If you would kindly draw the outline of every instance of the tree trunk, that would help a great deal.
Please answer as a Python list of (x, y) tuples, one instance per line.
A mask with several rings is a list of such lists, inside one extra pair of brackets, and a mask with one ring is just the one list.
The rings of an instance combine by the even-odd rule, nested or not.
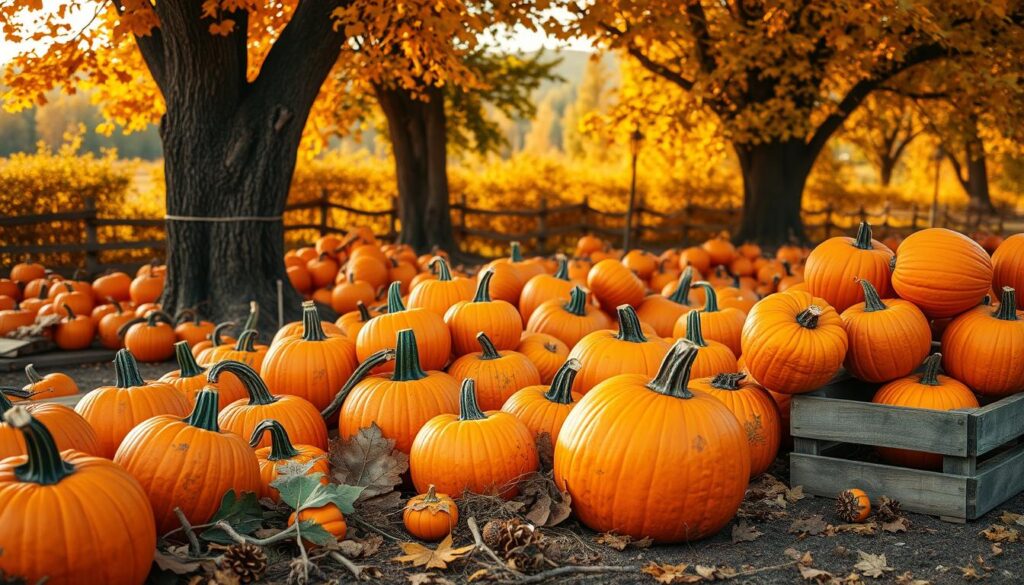
[(982, 141), (976, 130), (967, 144), (967, 182), (965, 186), (969, 197), (969, 208), (981, 212), (989, 212), (993, 211), (990, 195), (985, 151)]
[(881, 187), (889, 187), (891, 183), (895, 167), (898, 161), (894, 158), (885, 157), (880, 161), (879, 172), (879, 179)]
[(814, 159), (814, 151), (806, 144), (798, 139), (789, 141), (735, 146), (740, 161), (744, 185), (744, 202), (743, 215), (739, 231), (733, 238), (738, 242), (754, 242), (767, 247), (773, 247), (792, 242), (803, 242), (806, 238), (800, 213), (804, 186)]
[(418, 253), (425, 253), (436, 247), (451, 252), (455, 251), (453, 232), (451, 224), (446, 152), (447, 140), (443, 90), (434, 87), (427, 91), (428, 102), (418, 99), (405, 90), (377, 87), (376, 92), (378, 101), (386, 118), (394, 155), (399, 201), (399, 216), (401, 223), (399, 242), (411, 245)]

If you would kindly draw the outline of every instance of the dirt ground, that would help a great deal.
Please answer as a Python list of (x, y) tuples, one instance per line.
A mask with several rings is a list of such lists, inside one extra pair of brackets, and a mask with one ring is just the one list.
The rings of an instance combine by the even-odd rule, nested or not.
[[(735, 570), (731, 582), (756, 584), (829, 582), (838, 583), (960, 583), (979, 580), (989, 583), (1024, 583), (1024, 533), (1024, 525), (1000, 521), (1003, 511), (1024, 515), (1024, 494), (1020, 494), (977, 521), (965, 524), (947, 523), (932, 517), (907, 513), (908, 527), (905, 532), (886, 532), (879, 523), (869, 535), (833, 528), (843, 524), (834, 514), (834, 500), (818, 497), (800, 497), (799, 490), (786, 491), (773, 503), (755, 488), (740, 512), (748, 517), (738, 518), (713, 538), (683, 545), (639, 547), (629, 544), (622, 552), (597, 542), (598, 536), (570, 519), (555, 528), (542, 528), (545, 538), (554, 540), (560, 553), (557, 565), (579, 564), (636, 567), (625, 572), (553, 577), (547, 583), (656, 583), (653, 577), (640, 571), (652, 563), (673, 565), (688, 564), (684, 577), (673, 582), (699, 582), (695, 567), (721, 567), (719, 578)], [(414, 569), (394, 564), (390, 559), (402, 553), (396, 542), (386, 541), (371, 558), (356, 561), (380, 570), (379, 583), (424, 583), (467, 582), (470, 576), (489, 565), (479, 552), (451, 564), (447, 571)], [(63, 370), (74, 377), (84, 391), (114, 381), (111, 364), (99, 364)], [(760, 533), (754, 540), (733, 543), (733, 526), (743, 521)], [(465, 509), (454, 540), (455, 547), (473, 544), (464, 520), (475, 510)], [(320, 564), (328, 576), (351, 583), (351, 574), (331, 561)], [(142, 365), (143, 377), (152, 379), (175, 367), (170, 364)], [(769, 473), (783, 482), (789, 480), (785, 456), (781, 456)], [(21, 373), (0, 373), (0, 385), (23, 385)], [(1004, 526), (1001, 543), (992, 542), (982, 532), (994, 525)], [(387, 532), (403, 535), (399, 515), (393, 514)], [(792, 533), (794, 521), (811, 527), (817, 535)], [(287, 573), (272, 570), (267, 577), (274, 582), (282, 582)], [(154, 582), (174, 583), (173, 575), (154, 576)], [(489, 519), (486, 510), (476, 509), (481, 527)], [(351, 535), (369, 534), (353, 527)], [(879, 564), (878, 555), (884, 555), (884, 564)], [(867, 576), (879, 571), (879, 579)], [(871, 562), (880, 567), (871, 572)], [(816, 514), (824, 522), (814, 522)], [(784, 508), (776, 503), (785, 499)]]

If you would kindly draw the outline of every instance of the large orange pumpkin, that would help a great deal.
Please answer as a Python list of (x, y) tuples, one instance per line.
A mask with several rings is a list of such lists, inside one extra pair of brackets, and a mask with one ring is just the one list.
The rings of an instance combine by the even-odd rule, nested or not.
[(42, 376), (38, 373), (33, 364), (27, 364), (24, 370), (28, 383), (23, 387), (24, 391), (28, 392), (38, 399), (49, 399), (64, 396), (71, 396), (79, 393), (79, 389), (75, 381), (69, 375), (59, 372), (55, 372)]
[(587, 294), (580, 286), (573, 286), (570, 292), (568, 302), (560, 298), (551, 299), (540, 304), (531, 315), (526, 327), (526, 331), (550, 334), (559, 339), (569, 347), (573, 347), (585, 336), (592, 332), (609, 328), (613, 325), (605, 313), (588, 302)]
[(174, 353), (174, 345), (177, 340), (175, 332), (172, 326), (170, 317), (159, 311), (150, 311), (146, 317), (139, 317), (124, 324), (121, 329), (125, 347), (141, 362), (162, 362), (170, 358)]
[(881, 300), (873, 285), (868, 280), (860, 280), (865, 301), (851, 306), (842, 312), (841, 316), (849, 341), (849, 346), (845, 362), (846, 369), (856, 378), (869, 382), (885, 382), (910, 374), (931, 351), (931, 331), (927, 318), (913, 303), (900, 299)]
[(477, 398), (480, 407), (486, 410), (499, 410), (509, 397), (520, 388), (541, 384), (540, 375), (535, 365), (524, 355), (513, 350), (497, 350), (486, 334), (482, 331), (476, 336), (482, 351), (467, 354), (460, 357), (449, 366), (448, 373), (457, 380), (471, 378), (476, 381)]
[(693, 274), (693, 268), (688, 266), (683, 271), (674, 290), (671, 294), (654, 294), (647, 296), (637, 309), (637, 313), (641, 321), (650, 324), (655, 330), (659, 336), (666, 337), (672, 336), (674, 327), (679, 318), (700, 305), (690, 298)]
[[(1005, 287), (1010, 287), (1016, 290), (1024, 290), (1024, 234), (1014, 234), (1003, 241), (992, 256), (993, 270), (993, 286), (995, 290), (1001, 290)], [(1024, 309), (1024, 294), (1017, 298), (1017, 309)]]
[(955, 316), (978, 305), (991, 288), (993, 279), (993, 269), (990, 257), (978, 243), (960, 233), (944, 228), (930, 228), (910, 234), (899, 246), (892, 275), (892, 287), (900, 297), (914, 303), (930, 318), (935, 319)]
[(982, 305), (957, 317), (946, 327), (942, 337), (943, 364), (945, 371), (981, 395), (993, 397), (1002, 397), (1024, 390), (1024, 313), (1016, 309), (1015, 290), (1009, 287), (1003, 287), (1000, 305), (993, 311), (991, 307)]
[(572, 385), (580, 367), (579, 361), (574, 358), (568, 358), (556, 373), (550, 385), (535, 385), (524, 387), (511, 395), (501, 408), (503, 412), (510, 413), (524, 423), (536, 437), (545, 432), (550, 436), (552, 443), (556, 440), (565, 419), (575, 404), (582, 396), (572, 391)]
[(594, 331), (583, 338), (571, 349), (570, 357), (579, 360), (581, 366), (580, 371), (574, 382), (574, 390), (582, 394), (586, 393), (601, 381), (618, 374), (631, 373), (651, 375), (656, 372), (669, 347), (669, 343), (660, 337), (647, 338), (644, 333), (636, 313), (632, 306), (625, 304), (618, 306), (618, 331), (610, 330)]
[(743, 379), (747, 376), (742, 373), (727, 373), (723, 372), (710, 377), (691, 381), (691, 388), (696, 391), (706, 392), (725, 404), (736, 417), (742, 426), (750, 448), (750, 477), (754, 477), (766, 471), (774, 461), (777, 455), (781, 440), (781, 420), (777, 405), (768, 392), (755, 383)]
[[(705, 296), (705, 306), (699, 313), (703, 335), (707, 339), (717, 341), (724, 344), (736, 355), (741, 354), (741, 333), (747, 316), (742, 310), (732, 307), (719, 307), (717, 292), (708, 282), (700, 281), (692, 286), (703, 288)], [(687, 330), (687, 314), (698, 310), (692, 309), (678, 318), (673, 329), (673, 337), (685, 337)]]
[(619, 261), (609, 258), (596, 263), (590, 270), (587, 277), (587, 284), (603, 309), (609, 310), (622, 304), (628, 304), (635, 307), (639, 306), (644, 299), (645, 287), (642, 281), (630, 270)]
[[(22, 403), (33, 416), (52, 430), (54, 440), (61, 451), (71, 449), (93, 455), (99, 455), (100, 451), (96, 434), (87, 421), (69, 407), (57, 403), (37, 402), (26, 402)], [(0, 459), (25, 454), (25, 444), (21, 433), (4, 423), (0, 422)], [(17, 392), (12, 389), (0, 388), (0, 421), (2, 421), (4, 414), (13, 408), (13, 404), (7, 395), (19, 398), (28, 397), (24, 391)]]
[(443, 318), (449, 308), (459, 302), (472, 300), (475, 287), (473, 281), (462, 277), (454, 278), (446, 260), (440, 256), (435, 256), (430, 262), (429, 266), (437, 270), (437, 278), (433, 280), (426, 280), (414, 286), (409, 294), (408, 307), (412, 309), (419, 308), (428, 310)]
[(524, 322), (527, 323), (534, 312), (542, 303), (553, 300), (560, 300), (564, 302), (570, 300), (570, 292), (575, 286), (569, 276), (568, 261), (564, 255), (558, 255), (558, 268), (553, 275), (541, 274), (534, 276), (526, 283), (521, 293), (518, 306)]
[(206, 339), (208, 335), (212, 334), (215, 325), (213, 322), (201, 319), (200, 314), (195, 309), (189, 308), (179, 312), (175, 317), (174, 321), (176, 325), (174, 328), (175, 335), (178, 341), (187, 341), (190, 346), (198, 343)]
[(499, 299), (492, 300), (490, 289), (491, 281), (495, 273), (493, 268), (488, 268), (481, 273), (474, 298), (470, 301), (461, 301), (453, 305), (446, 313), (444, 319), (451, 332), (451, 348), (454, 355), (459, 356), (475, 351), (478, 347), (475, 335), (481, 331), (486, 331), (497, 349), (512, 349), (517, 346), (523, 331), (522, 319), (517, 309), (509, 302)]
[(894, 254), (885, 244), (873, 239), (869, 224), (862, 222), (855, 238), (845, 237), (833, 237), (816, 246), (807, 259), (804, 270), (804, 279), (811, 294), (825, 299), (840, 313), (850, 306), (864, 300), (862, 288), (856, 283), (858, 279), (868, 280), (881, 297), (887, 297), (890, 289), (890, 262)]
[[(360, 361), (383, 349), (394, 348), (398, 332), (405, 329), (412, 329), (423, 346), (420, 355), (421, 363), (429, 370), (441, 370), (448, 363), (452, 352), (452, 337), (443, 318), (434, 312), (423, 308), (407, 308), (401, 299), (400, 285), (397, 281), (391, 284), (388, 290), (388, 313), (374, 317), (361, 328), (356, 339), (356, 353)], [(381, 366), (381, 371), (388, 371), (394, 367), (394, 363), (388, 362)], [(334, 386), (335, 392), (341, 384)]]

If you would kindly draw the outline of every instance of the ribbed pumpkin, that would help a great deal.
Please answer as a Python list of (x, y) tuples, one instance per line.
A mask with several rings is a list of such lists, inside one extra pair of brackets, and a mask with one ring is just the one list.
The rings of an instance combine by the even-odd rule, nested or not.
[(584, 337), (591, 332), (612, 328), (612, 322), (604, 312), (588, 302), (587, 294), (580, 286), (573, 286), (570, 292), (568, 301), (561, 299), (553, 299), (546, 301), (536, 308), (527, 323), (526, 330), (530, 332), (546, 333), (559, 339), (569, 347), (573, 347)]
[(23, 436), (29, 456), (0, 459), (0, 570), (6, 577), (23, 579), (30, 584), (44, 582), (54, 585), (91, 585), (140, 584), (146, 581), (151, 568), (156, 542), (156, 530), (151, 509), (145, 493), (136, 481), (119, 466), (106, 459), (71, 450), (62, 454), (48, 428), (20, 405), (6, 412), (4, 419)]
[(125, 346), (140, 362), (162, 362), (170, 358), (174, 353), (174, 344), (177, 340), (170, 317), (159, 311), (152, 311), (145, 317), (140, 317), (128, 322), (122, 326), (121, 332), (123, 336)]
[(62, 281), (59, 286), (55, 286), (50, 289), (49, 297), (53, 300), (54, 305), (59, 307), (65, 305), (70, 306), (74, 313), (79, 314), (86, 315), (90, 314), (94, 307), (94, 300), (91, 291), (85, 292), (76, 289), (73, 285), (71, 281)]
[(280, 495), (277, 489), (270, 486), (280, 475), (279, 466), (291, 463), (311, 466), (306, 470), (307, 475), (322, 473), (321, 483), (328, 483), (329, 467), (327, 452), (315, 446), (302, 444), (293, 445), (286, 429), (276, 420), (266, 419), (256, 426), (250, 438), (250, 446), (254, 448), (259, 447), (265, 433), (270, 435), (271, 446), (256, 449), (255, 453), (258, 461), (261, 481), (259, 493), (260, 497), (268, 497), (280, 502)]
[(206, 339), (208, 335), (212, 334), (215, 324), (209, 321), (203, 320), (195, 309), (189, 308), (181, 311), (176, 315), (174, 320), (176, 324), (174, 328), (175, 335), (178, 341), (187, 341), (190, 346), (198, 343)]
[(513, 415), (498, 411), (481, 412), (476, 400), (475, 381), (466, 378), (461, 385), (459, 414), (442, 414), (431, 419), (418, 431), (410, 451), (410, 471), (412, 480), (417, 490), (423, 493), (432, 483), (440, 491), (452, 494), (461, 494), (465, 491), (482, 494), (494, 494), (509, 500), (518, 494), (517, 482), (525, 475), (538, 469), (538, 459), (534, 438), (529, 429)]
[(526, 283), (521, 293), (519, 303), (519, 311), (522, 316), (524, 324), (528, 322), (531, 316), (542, 303), (554, 300), (569, 301), (571, 292), (575, 285), (569, 277), (567, 258), (563, 255), (558, 256), (558, 267), (554, 275), (542, 274), (534, 276)]
[[(96, 434), (87, 421), (69, 407), (57, 403), (31, 402), (21, 404), (37, 419), (51, 429), (58, 448), (62, 450), (71, 449), (93, 455), (99, 455), (100, 451)], [(4, 423), (0, 422), (0, 460), (8, 457), (25, 454), (25, 445), (20, 432)], [(2, 421), (3, 415), (14, 406), (8, 396), (22, 398), (28, 396), (25, 391), (0, 387), (0, 421)]]
[(209, 351), (211, 348), (226, 344), (232, 344), (236, 342), (235, 338), (224, 335), (224, 331), (231, 327), (235, 327), (236, 323), (233, 321), (228, 321), (217, 324), (212, 332), (207, 339), (191, 346), (191, 351), (193, 355), (197, 360), (203, 357), (204, 353)]
[(240, 334), (234, 345), (226, 344), (211, 348), (208, 352), (204, 352), (199, 363), (206, 366), (225, 360), (238, 361), (250, 366), (257, 372), (261, 372), (263, 363), (269, 350), (268, 346), (256, 344), (259, 334), (258, 330), (248, 329)]
[(345, 336), (351, 340), (356, 339), (363, 326), (372, 319), (372, 316), (364, 303), (359, 300), (356, 310), (346, 313), (340, 317), (335, 323), (343, 332)]
[[(385, 437), (395, 439), (395, 449), (408, 454), (417, 432), (428, 420), (440, 414), (458, 412), (458, 384), (455, 378), (441, 371), (425, 372), (421, 366), (416, 335), (410, 328), (397, 333), (396, 350), (382, 350), (364, 361), (338, 394), (334, 401), (322, 414), (329, 419), (337, 409), (339, 435), (346, 439), (375, 423)], [(371, 370), (390, 359), (393, 354), (395, 363), (393, 372), (367, 376)]]
[(726, 405), (735, 416), (742, 426), (750, 448), (750, 477), (754, 477), (766, 471), (774, 461), (777, 455), (781, 440), (781, 420), (777, 405), (769, 393), (754, 382), (743, 380), (747, 376), (742, 373), (723, 372), (711, 377), (691, 381), (692, 390), (708, 393)]
[(513, 350), (497, 350), (486, 334), (482, 331), (476, 335), (481, 351), (470, 353), (462, 356), (453, 362), (447, 372), (456, 380), (471, 378), (475, 380), (478, 404), (485, 410), (499, 410), (509, 397), (518, 390), (525, 387), (541, 384), (540, 374), (535, 365), (524, 355)]
[(370, 283), (363, 281), (351, 280), (346, 277), (331, 289), (331, 300), (330, 304), (333, 310), (340, 314), (355, 310), (358, 303), (372, 303), (376, 296), (376, 292)]
[(260, 373), (271, 393), (279, 395), (288, 394), (299, 396), (309, 401), (318, 409), (325, 407), (357, 367), (356, 346), (343, 336), (330, 337), (325, 334), (315, 304), (306, 301), (303, 305), (303, 332), (301, 336), (288, 336), (271, 345), (263, 361), (263, 367)]
[(694, 540), (716, 533), (733, 518), (742, 502), (750, 473), (749, 444), (742, 426), (726, 405), (706, 393), (690, 391), (689, 372), (699, 350), (691, 343), (680, 339), (667, 354), (656, 376), (624, 373), (605, 380), (580, 400), (565, 420), (555, 445), (554, 474), (556, 485), (570, 493), (575, 514), (586, 526), (598, 532), (614, 532), (637, 539), (649, 537), (660, 543)]
[(26, 259), (24, 262), (20, 262), (16, 264), (11, 268), (10, 279), (20, 284), (26, 284), (33, 280), (44, 278), (46, 275), (46, 268), (40, 263), (34, 262), (30, 259)]
[(881, 300), (873, 285), (868, 280), (860, 280), (865, 301), (851, 306), (841, 313), (841, 317), (848, 337), (849, 345), (844, 367), (856, 378), (869, 382), (886, 382), (912, 373), (931, 350), (931, 331), (927, 318), (913, 303), (900, 299)]
[(685, 338), (700, 349), (691, 369), (691, 375), (695, 378), (703, 378), (713, 376), (719, 373), (736, 371), (738, 367), (736, 355), (727, 346), (720, 342), (712, 340), (706, 340), (703, 335), (699, 311), (693, 310), (686, 316), (687, 324)]
[(149, 418), (161, 415), (186, 416), (193, 405), (184, 395), (171, 385), (163, 382), (144, 382), (141, 376), (136, 360), (128, 350), (122, 348), (116, 355), (114, 362), (116, 380), (114, 386), (101, 386), (88, 393), (80, 400), (75, 409), (92, 427), (96, 432), (100, 450), (98, 454), (108, 458), (112, 457), (125, 436), (137, 425)]
[[(992, 256), (993, 270), (993, 286), (995, 290), (1001, 290), (1005, 287), (1010, 287), (1016, 290), (1024, 290), (1024, 234), (1015, 234), (1006, 238), (998, 247)], [(1017, 309), (1024, 309), (1024, 294), (1017, 298)]]
[(27, 364), (24, 370), (28, 383), (22, 388), (36, 399), (50, 399), (63, 396), (71, 396), (79, 393), (79, 388), (73, 379), (65, 373), (55, 372), (41, 376), (36, 370), (33, 364)]
[(542, 333), (524, 333), (516, 350), (526, 356), (537, 368), (543, 384), (550, 384), (555, 374), (568, 357), (570, 349), (566, 344), (554, 336)]
[(771, 295), (758, 302), (751, 311), (742, 330), (742, 354), (747, 370), (757, 382), (775, 392), (797, 394), (812, 391), (827, 382), (838, 371), (846, 356), (848, 342), (841, 318), (826, 301), (803, 291), (788, 291)]
[(205, 387), (210, 386), (218, 390), (220, 397), (219, 404), (221, 409), (233, 402), (247, 397), (247, 392), (241, 382), (233, 375), (222, 376), (217, 383), (208, 382), (206, 374), (206, 368), (198, 364), (190, 351), (188, 341), (180, 341), (175, 344), (175, 355), (179, 369), (168, 372), (161, 377), (159, 381), (172, 385), (188, 399), (190, 403), (194, 405), (197, 393)]
[[(216, 384), (225, 373), (233, 375), (240, 380), (248, 394), (248, 399), (238, 400), (223, 407), (218, 417), (218, 422), (221, 427), (242, 437), (250, 437), (259, 423), (266, 419), (278, 420), (295, 442), (315, 446), (326, 451), (328, 444), (327, 428), (316, 407), (304, 398), (292, 395), (272, 395), (258, 374), (251, 368), (239, 362), (225, 361), (212, 366), (207, 373), (208, 381)], [(264, 437), (258, 447), (270, 446), (270, 438)]]
[(181, 525), (174, 511), (178, 507), (193, 524), (207, 523), (219, 509), (222, 495), (231, 489), (240, 494), (244, 492), (258, 492), (261, 486), (259, 465), (255, 454), (243, 438), (231, 432), (221, 432), (217, 422), (218, 395), (215, 389), (204, 389), (198, 393), (195, 407), (187, 417), (157, 416), (144, 421), (133, 429), (125, 438), (112, 459), (139, 481), (150, 500), (159, 532), (163, 533)]
[(113, 272), (96, 278), (92, 283), (92, 287), (95, 300), (98, 303), (111, 299), (121, 302), (130, 300), (130, 293), (131, 277), (123, 272)]
[(35, 319), (35, 312), (29, 310), (22, 303), (12, 309), (0, 310), (0, 335), (4, 335), (20, 327), (33, 324)]
[(559, 369), (550, 385), (535, 385), (522, 388), (509, 397), (501, 408), (502, 411), (513, 415), (525, 424), (536, 437), (541, 433), (548, 433), (554, 443), (567, 415), (582, 396), (572, 391), (572, 386), (580, 367), (579, 361), (569, 357)]
[(637, 309), (637, 313), (641, 321), (650, 324), (660, 337), (668, 337), (673, 335), (674, 327), (678, 319), (700, 305), (690, 300), (690, 292), (694, 270), (690, 267), (685, 267), (674, 290), (670, 295), (654, 294), (647, 296)]
[(445, 315), (444, 320), (451, 332), (451, 344), (453, 355), (460, 356), (475, 351), (478, 347), (475, 335), (481, 331), (486, 331), (497, 349), (512, 349), (517, 346), (523, 331), (522, 319), (516, 307), (506, 301), (491, 298), (490, 287), (494, 272), (491, 267), (481, 273), (475, 295), (471, 301), (458, 302), (449, 309)]
[(845, 237), (833, 237), (823, 242), (813, 249), (807, 259), (804, 270), (804, 277), (809, 293), (827, 300), (839, 313), (857, 303), (864, 301), (863, 290), (857, 283), (858, 279), (868, 280), (882, 298), (888, 296), (890, 289), (890, 262), (894, 254), (885, 244), (873, 239), (869, 224), (862, 222), (855, 238)]
[[(275, 345), (281, 340), (287, 337), (298, 336), (302, 336), (304, 329), (304, 320), (298, 320), (300, 321), (290, 322), (277, 331), (271, 341), (271, 346)], [(337, 336), (345, 336), (345, 332), (338, 326), (328, 321), (321, 321), (321, 328), (326, 336), (330, 337)], [(229, 343), (233, 343), (237, 340), (229, 339)], [(302, 304), (305, 308), (306, 303)], [(314, 308), (316, 303), (313, 303)], [(313, 301), (306, 301), (308, 303)]]
[(590, 270), (587, 277), (588, 286), (597, 299), (603, 309), (608, 310), (623, 304), (627, 304), (637, 308), (644, 300), (645, 287), (643, 283), (636, 275), (620, 262), (614, 259), (609, 258), (597, 262)]
[(584, 337), (570, 352), (570, 357), (579, 360), (581, 367), (574, 383), (574, 390), (582, 394), (586, 393), (598, 383), (617, 374), (631, 373), (651, 375), (656, 372), (669, 347), (669, 343), (660, 337), (645, 337), (635, 310), (628, 304), (618, 306), (618, 331), (610, 330), (596, 331)]
[(63, 310), (64, 316), (57, 322), (53, 332), (53, 340), (61, 350), (77, 350), (89, 347), (95, 334), (95, 326), (87, 313), (75, 313), (69, 305), (63, 304)]
[(437, 278), (433, 280), (426, 280), (413, 287), (409, 295), (408, 308), (421, 308), (432, 312), (443, 318), (448, 309), (458, 302), (472, 300), (475, 286), (472, 280), (465, 278), (453, 278), (447, 262), (443, 257), (435, 256), (430, 262), (429, 266), (437, 270)]
[(454, 500), (446, 494), (436, 492), (436, 487), (431, 484), (426, 493), (415, 496), (406, 503), (403, 512), (403, 523), (409, 533), (416, 538), (427, 541), (438, 541), (450, 534), (459, 521), (458, 508)]
[[(708, 282), (700, 281), (692, 286), (703, 288), (705, 296), (705, 304), (703, 309), (699, 311), (699, 318), (701, 322), (703, 335), (705, 339), (717, 341), (724, 344), (736, 355), (741, 354), (741, 334), (747, 315), (739, 309), (732, 307), (721, 308), (718, 303), (718, 298), (715, 290)], [(680, 338), (686, 336), (687, 328), (687, 313), (677, 319), (672, 333), (673, 337)], [(691, 309), (692, 313), (698, 309)]]
[[(979, 403), (970, 388), (954, 378), (938, 374), (943, 355), (936, 353), (925, 359), (922, 374), (915, 374), (895, 380), (879, 388), (872, 400), (873, 403), (914, 408), (922, 408), (936, 410), (954, 410), (979, 407)], [(908, 467), (937, 470), (942, 468), (943, 457), (937, 454), (890, 448), (880, 448), (876, 449), (882, 459), (893, 464)]]
[(914, 303), (930, 318), (934, 319), (954, 316), (977, 306), (990, 289), (993, 281), (993, 269), (990, 257), (978, 243), (960, 233), (943, 228), (930, 228), (913, 233), (902, 242), (898, 250), (892, 276), (892, 288), (902, 298)]
[(989, 306), (980, 306), (957, 317), (947, 326), (942, 336), (943, 364), (945, 371), (981, 395), (992, 397), (1002, 397), (1024, 390), (1024, 313), (1016, 309), (1016, 294), (1013, 288), (1003, 287), (1000, 304), (994, 311)]
[[(427, 370), (442, 370), (449, 361), (452, 351), (452, 337), (443, 318), (432, 311), (422, 308), (406, 308), (402, 301), (399, 282), (393, 282), (388, 289), (388, 312), (373, 318), (361, 329), (356, 339), (356, 350), (359, 361), (365, 360), (371, 355), (383, 349), (394, 348), (398, 332), (405, 329), (412, 329), (422, 344), (423, 348), (420, 353), (420, 361)], [(395, 366), (390, 361), (380, 365), (380, 371), (390, 371)], [(341, 386), (334, 386), (335, 391)]]
[[(286, 522), (288, 526), (294, 525), (296, 518), (300, 522), (313, 521), (340, 542), (345, 539), (347, 532), (347, 524), (342, 511), (332, 502), (315, 508), (311, 507), (304, 508), (297, 514), (293, 511)], [(312, 545), (303, 539), (307, 547)]]

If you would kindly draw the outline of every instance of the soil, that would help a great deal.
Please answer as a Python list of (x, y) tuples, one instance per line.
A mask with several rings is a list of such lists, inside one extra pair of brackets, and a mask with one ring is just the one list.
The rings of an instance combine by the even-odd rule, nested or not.
[[(752, 517), (745, 520), (763, 534), (751, 542), (732, 543), (732, 528), (740, 518), (709, 539), (687, 544), (641, 548), (629, 546), (621, 552), (595, 542), (598, 535), (569, 520), (554, 528), (541, 529), (546, 538), (555, 540), (562, 552), (558, 565), (575, 564), (627, 566), (636, 568), (627, 572), (554, 577), (546, 583), (655, 583), (654, 579), (639, 570), (650, 563), (689, 564), (688, 575), (695, 576), (695, 565), (724, 566), (745, 574), (731, 579), (736, 583), (814, 583), (801, 577), (798, 566), (787, 554), (787, 549), (810, 553), (813, 559), (807, 566), (827, 572), (842, 582), (895, 583), (910, 585), (917, 579), (937, 584), (982, 580), (987, 583), (1024, 583), (1024, 534), (1015, 542), (1004, 542), (996, 547), (980, 532), (999, 522), (1002, 511), (1024, 514), (1024, 494), (1019, 494), (979, 520), (963, 524), (945, 522), (929, 516), (906, 513), (910, 529), (895, 534), (879, 530), (870, 535), (843, 532), (801, 536), (788, 532), (793, 522), (819, 514), (828, 524), (840, 525), (832, 499), (807, 496), (786, 505), (777, 518)], [(369, 559), (355, 561), (378, 569), (382, 573), (378, 583), (409, 583), (413, 575), (427, 571), (399, 566), (389, 560), (401, 553), (396, 542), (386, 541), (379, 551)], [(83, 391), (114, 381), (111, 363), (62, 369), (78, 382)], [(447, 571), (432, 570), (430, 574), (463, 584), (474, 572), (489, 565), (478, 553), (465, 561), (455, 561)], [(856, 568), (861, 552), (884, 556), (890, 569), (880, 578), (869, 578)], [(480, 525), (493, 518), (485, 507), (464, 510), (453, 544), (457, 547), (473, 543), (465, 521), (474, 512)], [(352, 575), (332, 561), (321, 561), (325, 576), (349, 583)], [(172, 363), (140, 365), (144, 379), (152, 379), (175, 367)], [(273, 582), (283, 582), (288, 572), (286, 554), (267, 574)], [(395, 535), (404, 535), (399, 514), (390, 514), (390, 526), (375, 525)], [(789, 478), (784, 454), (769, 472), (784, 482)], [(23, 385), (23, 376), (18, 372), (0, 374), (0, 385)], [(173, 575), (154, 575), (154, 582), (174, 583)], [(349, 535), (357, 537), (364, 533), (353, 525)], [(1024, 533), (1024, 525), (1008, 527)], [(871, 494), (873, 501), (882, 494)]]

